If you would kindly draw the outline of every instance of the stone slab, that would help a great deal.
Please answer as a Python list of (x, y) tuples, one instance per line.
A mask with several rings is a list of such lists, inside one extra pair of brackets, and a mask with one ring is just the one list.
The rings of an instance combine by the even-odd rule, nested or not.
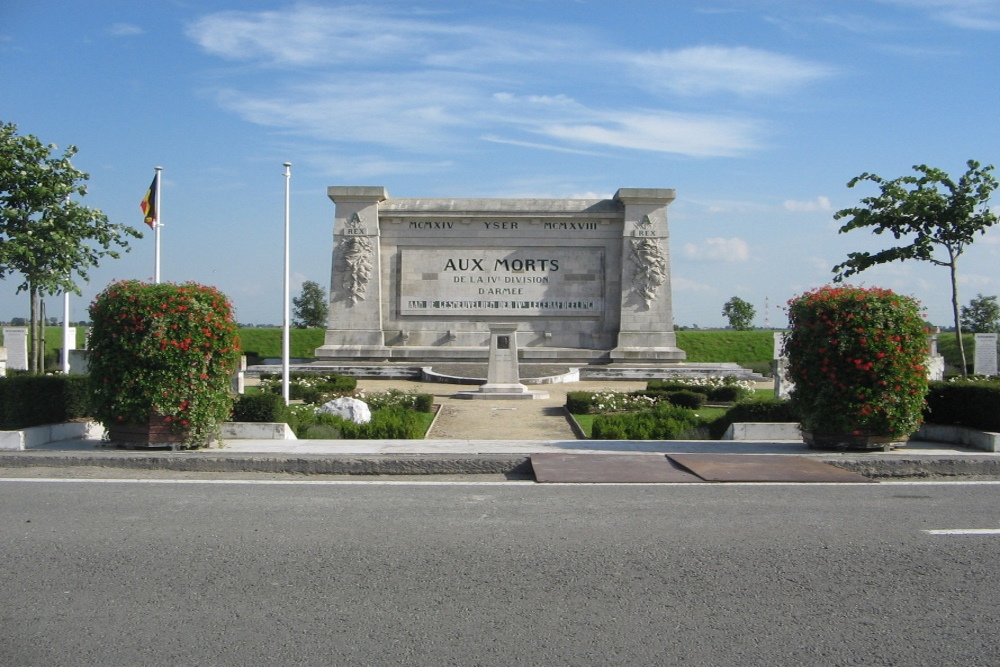
[(564, 454), (542, 453), (531, 455), (531, 464), (537, 482), (544, 483), (694, 483), (703, 482), (700, 478), (671, 464), (668, 458), (661, 454)]
[(774, 455), (724, 454), (670, 454), (669, 458), (706, 481), (719, 482), (814, 482), (857, 483), (872, 481), (864, 476), (809, 458), (798, 456)]
[(732, 423), (723, 436), (722, 440), (779, 440), (802, 441), (801, 426), (797, 423)]

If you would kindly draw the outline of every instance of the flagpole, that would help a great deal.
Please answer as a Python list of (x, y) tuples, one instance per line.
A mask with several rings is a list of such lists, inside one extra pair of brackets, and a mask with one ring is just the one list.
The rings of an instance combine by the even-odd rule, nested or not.
[(63, 375), (69, 375), (69, 351), (72, 345), (75, 349), (75, 341), (71, 341), (69, 320), (70, 316), (70, 308), (69, 289), (64, 287), (63, 298), (63, 327), (62, 331), (63, 337), (61, 368)]
[(154, 269), (154, 284), (160, 284), (160, 231), (162, 215), (161, 178), (162, 166), (155, 167), (156, 175), (155, 181), (156, 185), (155, 197), (156, 217), (154, 221), (154, 244), (155, 248)]
[[(70, 326), (69, 320), (70, 316), (70, 308), (69, 287), (64, 285), (63, 294), (63, 325), (62, 336), (63, 340), (61, 366), (62, 374), (69, 375), (69, 357), (68, 352), (70, 348), (70, 334), (69, 330)], [(65, 202), (68, 209), (70, 202), (70, 195), (67, 195)]]
[(284, 176), (285, 181), (284, 224), (284, 287), (283, 310), (282, 361), (282, 393), (286, 407), (290, 402), (289, 376), (290, 372), (290, 268), (290, 173), (291, 162), (282, 163), (285, 168)]

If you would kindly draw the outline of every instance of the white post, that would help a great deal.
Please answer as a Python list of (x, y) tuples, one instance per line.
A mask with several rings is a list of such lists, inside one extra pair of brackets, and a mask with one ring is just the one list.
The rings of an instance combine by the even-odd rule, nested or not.
[(285, 180), (284, 227), (284, 287), (283, 310), (282, 361), (282, 393), (286, 406), (290, 403), (289, 375), (290, 371), (290, 265), (290, 161), (282, 164), (285, 168), (284, 176)]
[[(61, 368), (63, 375), (69, 375), (69, 363), (68, 352), (71, 346), (70, 335), (70, 324), (69, 320), (70, 314), (70, 309), (69, 292), (68, 287), (64, 287), (63, 298), (63, 320), (62, 339), (63, 337)], [(70, 196), (66, 195), (66, 200), (67, 208), (70, 202)], [(72, 341), (74, 349), (76, 341)]]
[(162, 196), (161, 198), (162, 166), (155, 167), (156, 175), (156, 190), (155, 194), (156, 210), (156, 218), (154, 221), (154, 244), (155, 248), (154, 267), (154, 284), (160, 284), (160, 229), (162, 225)]
[(69, 355), (68, 353), (70, 349), (75, 349), (75, 340), (71, 341), (70, 330), (70, 306), (69, 293), (68, 289), (64, 289), (63, 298), (63, 330), (62, 328), (63, 337), (61, 368), (63, 375), (69, 375)]

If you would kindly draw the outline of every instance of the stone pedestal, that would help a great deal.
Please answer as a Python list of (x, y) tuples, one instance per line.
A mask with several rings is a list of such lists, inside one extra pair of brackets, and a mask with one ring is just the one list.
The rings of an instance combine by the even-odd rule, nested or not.
[(517, 324), (490, 324), (490, 344), (487, 383), (475, 391), (460, 392), (455, 397), (474, 399), (548, 399), (548, 392), (530, 390), (519, 380), (517, 337)]

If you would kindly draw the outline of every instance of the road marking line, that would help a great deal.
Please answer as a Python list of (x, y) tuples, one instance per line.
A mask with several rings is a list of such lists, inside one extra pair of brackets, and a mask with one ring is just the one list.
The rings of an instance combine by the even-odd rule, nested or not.
[(349, 480), (267, 480), (241, 479), (127, 478), (14, 478), (0, 478), (0, 484), (5, 482), (24, 483), (34, 482), (51, 483), (144, 484), (209, 484), (232, 485), (324, 485), (447, 486), (530, 486), (539, 488), (595, 486), (614, 487), (692, 487), (696, 486), (722, 488), (731, 487), (804, 486), (812, 487), (833, 486), (860, 488), (876, 490), (881, 487), (892, 485), (950, 486), (997, 485), (1000, 481), (985, 480), (977, 481), (941, 481), (897, 482), (883, 481), (876, 485), (847, 484), (838, 482), (708, 482), (663, 483), (659, 482), (624, 483), (551, 483), (539, 484), (531, 480), (467, 481), (357, 479)]
[(923, 532), (933, 535), (1000, 535), (1000, 528), (982, 528), (980, 529), (952, 529), (924, 530)]

